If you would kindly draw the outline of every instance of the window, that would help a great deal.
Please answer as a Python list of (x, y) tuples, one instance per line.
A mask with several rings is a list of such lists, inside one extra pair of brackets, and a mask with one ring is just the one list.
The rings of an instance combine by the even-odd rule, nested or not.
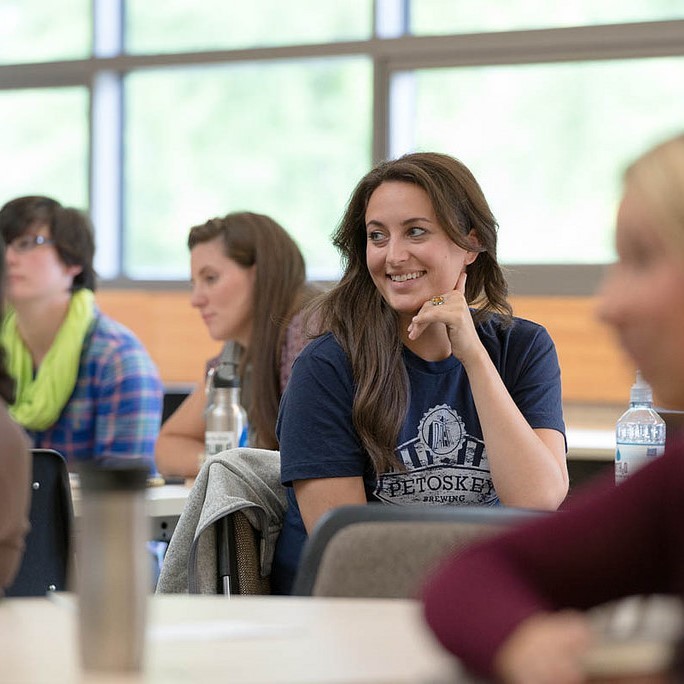
[(355, 184), (372, 163), (414, 149), (438, 149), (459, 156), (477, 175), (501, 225), (501, 257), (521, 279), (514, 292), (559, 294), (559, 271), (569, 274), (562, 293), (591, 293), (601, 264), (611, 260), (614, 213), (624, 161), (681, 127), (684, 106), (674, 94), (684, 74), (684, 7), (679, 0), (577, 1), (561, 8), (538, 0), (355, 0), (339, 3), (299, 0), (206, 1), (177, 0), (4, 0), (0, 9), (0, 126), (0, 152), (9, 172), (0, 177), (0, 203), (24, 193), (44, 193), (91, 211), (97, 231), (97, 271), (113, 283), (188, 280), (186, 241), (188, 228), (213, 216), (244, 209), (268, 213), (290, 230), (305, 254), (311, 279), (336, 279), (340, 262), (329, 240)]
[(88, 93), (86, 88), (60, 88), (30, 89), (18, 91), (0, 91), (0, 157), (3, 161), (0, 205), (18, 195), (52, 193), (66, 203), (80, 207), (88, 207)]
[[(462, 160), (476, 175), (499, 223), (499, 258), (507, 264), (606, 263), (615, 259), (612, 234), (623, 169), (638, 154), (665, 137), (680, 131), (684, 120), (684, 100), (671, 97), (672, 83), (684, 83), (684, 58), (661, 58), (657, 59), (426, 69), (394, 75), (392, 109), (398, 117), (412, 119), (397, 129), (390, 156), (416, 149), (445, 151)], [(408, 131), (402, 140), (398, 131)]]
[(372, 31), (373, 6), (371, 0), (352, 0), (324, 3), (319, 0), (298, 0), (292, 3), (279, 0), (253, 0), (249, 3), (227, 2), (223, 0), (202, 0), (201, 6), (194, 0), (129, 0), (126, 4), (126, 49), (133, 53), (165, 53), (319, 43), (369, 39)]
[(416, 34), (445, 34), (549, 28), (679, 19), (684, 18), (684, 7), (679, 0), (631, 0), (627, 3), (620, 0), (575, 0), (563, 3), (551, 3), (546, 0), (516, 0), (505, 2), (497, 0), (415, 0), (410, 4), (411, 31)]
[[(371, 66), (366, 58), (355, 57), (318, 60), (239, 63), (226, 66), (141, 71), (126, 78), (125, 194), (128, 235), (123, 259), (132, 278), (170, 278), (188, 269), (187, 238), (189, 227), (229, 212), (247, 210), (268, 214), (289, 230), (304, 253), (310, 278), (327, 279), (339, 269), (339, 260), (329, 237), (343, 210), (349, 191), (371, 164), (370, 121)], [(349, 116), (349, 103), (354, 102), (355, 116)]]
[(91, 50), (91, 0), (63, 0), (53, 3), (43, 0), (4, 0), (0, 5), (0, 64), (76, 59), (86, 58)]

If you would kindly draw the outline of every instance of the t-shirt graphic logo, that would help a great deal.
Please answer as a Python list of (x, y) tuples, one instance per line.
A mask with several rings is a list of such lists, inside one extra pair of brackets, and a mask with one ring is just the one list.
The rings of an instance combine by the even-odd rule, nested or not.
[(450, 406), (442, 405), (434, 408), (427, 412), (419, 425), (419, 434), (422, 440), (435, 455), (442, 456), (457, 452), (460, 447), (464, 437), (465, 429), (462, 419)]
[(398, 445), (395, 453), (405, 468), (381, 474), (377, 481), (374, 493), (379, 500), (394, 504), (439, 504), (462, 505), (467, 504), (490, 505), (496, 504), (497, 498), (493, 485), (482, 439), (469, 434), (464, 420), (454, 408), (444, 404), (427, 409), (420, 419), (413, 437)]

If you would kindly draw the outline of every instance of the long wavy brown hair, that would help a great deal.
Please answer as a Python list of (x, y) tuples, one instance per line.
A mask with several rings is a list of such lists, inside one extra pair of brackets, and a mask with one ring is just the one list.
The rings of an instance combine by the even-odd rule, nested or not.
[(240, 212), (213, 219), (190, 229), (188, 244), (190, 251), (198, 244), (221, 238), (225, 255), (244, 267), (256, 266), (252, 336), (254, 343), (244, 350), (240, 361), (239, 374), (243, 385), (247, 367), (251, 367), (251, 393), (250, 404), (247, 408), (251, 425), (256, 434), (256, 446), (269, 449), (278, 449), (275, 427), (281, 393), (280, 380), (281, 355), (287, 328), (292, 318), (316, 293), (305, 281), (306, 276), (304, 259), (297, 245), (284, 228), (268, 216), (249, 212)]
[(440, 153), (413, 153), (380, 164), (361, 179), (351, 196), (344, 215), (332, 239), (343, 257), (344, 273), (339, 283), (315, 302), (313, 309), (323, 331), (331, 331), (342, 346), (351, 363), (355, 387), (352, 415), (354, 426), (378, 473), (386, 472), (398, 466), (394, 452), (400, 429), (406, 415), (409, 402), (409, 382), (402, 358), (402, 344), (398, 331), (398, 315), (383, 299), (374, 285), (366, 264), (366, 209), (372, 193), (384, 182), (399, 181), (415, 184), (427, 193), (440, 225), (454, 243), (471, 252), (475, 247), (466, 237), (472, 230), (480, 244), (478, 257), (468, 268), (465, 297), (474, 310), (473, 317), (477, 323), (498, 312), (504, 324), (511, 322), (512, 310), (507, 300), (507, 283), (497, 259), (497, 224), (479, 185), (467, 167), (455, 158)]

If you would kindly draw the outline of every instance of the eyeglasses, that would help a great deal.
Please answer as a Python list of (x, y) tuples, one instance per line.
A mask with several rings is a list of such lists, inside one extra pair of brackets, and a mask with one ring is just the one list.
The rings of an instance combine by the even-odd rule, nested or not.
[(55, 241), (42, 235), (35, 235), (27, 234), (18, 237), (11, 241), (7, 246), (12, 248), (16, 253), (23, 253), (31, 251), (37, 247), (43, 245), (47, 245), (54, 244)]

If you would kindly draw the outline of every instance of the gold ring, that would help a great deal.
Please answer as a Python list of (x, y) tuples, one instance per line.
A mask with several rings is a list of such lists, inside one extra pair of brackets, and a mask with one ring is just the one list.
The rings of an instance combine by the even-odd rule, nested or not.
[(433, 306), (437, 306), (445, 304), (445, 300), (443, 296), (439, 295), (435, 296), (433, 296), (429, 301)]

